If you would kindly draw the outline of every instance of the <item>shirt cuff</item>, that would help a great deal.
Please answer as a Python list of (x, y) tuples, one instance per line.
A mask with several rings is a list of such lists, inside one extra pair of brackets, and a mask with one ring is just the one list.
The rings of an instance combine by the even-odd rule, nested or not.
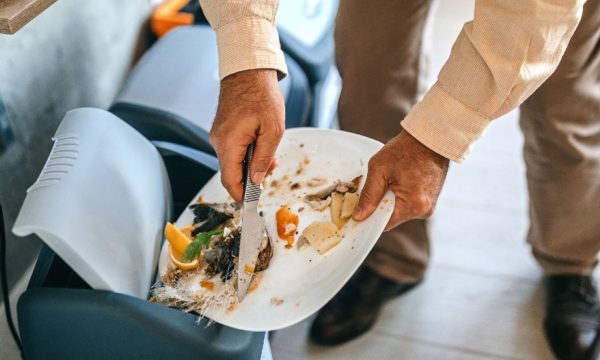
[(474, 142), (481, 137), (491, 120), (474, 110), (468, 107), (454, 98), (436, 83), (425, 95), (421, 102), (415, 105), (411, 111), (401, 123), (403, 128), (420, 142), (437, 153), (455, 162), (462, 163), (468, 155)]
[(219, 56), (219, 75), (221, 80), (231, 74), (246, 70), (259, 69), (273, 69), (278, 71), (278, 76), (280, 80), (287, 75), (287, 69), (284, 58), (283, 52), (281, 51), (277, 29), (274, 24), (266, 19), (257, 17), (249, 17), (225, 24), (216, 30)]

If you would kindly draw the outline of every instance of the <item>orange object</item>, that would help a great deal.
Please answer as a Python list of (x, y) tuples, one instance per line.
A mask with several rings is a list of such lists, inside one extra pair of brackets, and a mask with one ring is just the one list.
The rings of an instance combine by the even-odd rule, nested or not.
[(165, 227), (164, 233), (167, 240), (175, 252), (179, 253), (183, 253), (185, 251), (192, 241), (185, 233), (180, 230), (174, 225), (171, 223), (167, 223)]
[(194, 261), (188, 262), (184, 262), (180, 261), (182, 254), (181, 252), (178, 252), (173, 249), (173, 247), (169, 246), (169, 253), (171, 261), (180, 269), (183, 270), (191, 270), (199, 267), (201, 262), (197, 259), (192, 260)]
[(151, 24), (152, 30), (157, 36), (161, 37), (174, 28), (180, 26), (191, 25), (195, 22), (194, 13), (184, 12), (183, 9), (192, 1), (199, 1), (197, 0), (167, 0), (158, 6), (157, 6), (151, 17)]
[(200, 286), (203, 288), (206, 288), (207, 290), (212, 291), (213, 290), (215, 286), (214, 282), (207, 280), (203, 280), (200, 282)]
[(277, 229), (278, 235), (282, 240), (287, 241), (287, 248), (292, 248), (294, 241), (294, 237), (299, 221), (298, 215), (292, 212), (288, 206), (282, 206), (276, 213), (276, 219)]
[(253, 268), (255, 267), (247, 264), (244, 264), (244, 270), (245, 272), (250, 274), (254, 273), (255, 268)]
[(193, 261), (187, 263), (180, 261), (182, 255), (187, 248), (190, 244), (192, 240), (183, 232), (171, 223), (167, 223), (165, 227), (164, 233), (166, 238), (169, 243), (169, 254), (172, 262), (179, 268), (183, 270), (190, 270), (199, 267), (200, 263), (198, 259), (194, 259)]
[(192, 232), (195, 226), (191, 225), (186, 225), (180, 229), (181, 233), (182, 233), (188, 238), (193, 241)]

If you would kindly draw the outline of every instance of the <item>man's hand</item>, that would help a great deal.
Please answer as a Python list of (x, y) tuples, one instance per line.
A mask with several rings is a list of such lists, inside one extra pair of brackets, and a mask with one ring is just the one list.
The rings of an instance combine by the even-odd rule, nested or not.
[(395, 209), (386, 227), (386, 232), (410, 219), (427, 218), (432, 214), (445, 179), (449, 165), (449, 160), (434, 152), (422, 144), (408, 133), (403, 131), (389, 142), (376, 154), (370, 160), (368, 166), (368, 176), (360, 197), (359, 203), (353, 215), (354, 220), (362, 221), (373, 213), (388, 188), (395, 194)]
[(256, 141), (252, 163), (250, 164), (251, 176), (254, 183), (261, 183), (266, 174), (270, 172), (276, 165), (275, 158), (275, 152), (284, 132), (285, 124), (284, 102), (278, 84), (277, 74), (275, 70), (261, 69), (240, 72), (229, 76), (222, 80), (216, 117), (210, 132), (210, 142), (217, 154), (220, 163), (222, 183), (236, 201), (242, 201), (243, 191), (242, 183), (243, 169), (243, 163), (248, 145)]

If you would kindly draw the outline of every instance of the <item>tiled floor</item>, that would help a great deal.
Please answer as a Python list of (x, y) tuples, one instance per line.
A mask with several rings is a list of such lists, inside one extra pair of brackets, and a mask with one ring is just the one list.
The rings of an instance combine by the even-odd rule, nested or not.
[[(290, 328), (275, 333), (272, 343), (275, 360), (306, 359), (551, 359), (541, 329), (543, 314), (543, 296), (540, 285), (540, 272), (532, 258), (524, 240), (527, 229), (527, 198), (521, 149), (522, 137), (518, 129), (517, 114), (514, 112), (494, 123), (465, 164), (452, 167), (436, 213), (432, 219), (430, 231), (433, 244), (433, 262), (424, 284), (408, 295), (389, 304), (374, 329), (361, 338), (339, 347), (325, 348), (312, 345), (305, 340), (310, 319)], [(432, 65), (434, 73), (441, 67), (462, 24), (472, 15), (473, 0), (439, 1), (439, 7), (434, 15)]]

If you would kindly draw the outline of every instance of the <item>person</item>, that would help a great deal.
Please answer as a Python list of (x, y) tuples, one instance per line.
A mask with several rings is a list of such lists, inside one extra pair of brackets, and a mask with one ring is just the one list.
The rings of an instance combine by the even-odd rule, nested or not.
[[(545, 332), (553, 351), (561, 359), (593, 359), (599, 351), (600, 306), (591, 273), (597, 262), (600, 239), (600, 0), (475, 0), (474, 19), (464, 25), (435, 84), (421, 96), (425, 63), (422, 53), (424, 27), (433, 0), (341, 0), (336, 23), (336, 60), (343, 83), (337, 111), (341, 128), (387, 143), (369, 162), (367, 178), (353, 219), (360, 221), (371, 215), (387, 188), (395, 194), (396, 206), (386, 230), (365, 263), (340, 292), (321, 310), (311, 327), (311, 339), (320, 344), (339, 344), (361, 335), (373, 325), (383, 303), (414, 288), (423, 279), (429, 259), (429, 244), (425, 219), (431, 215), (444, 182), (450, 161), (461, 163), (492, 121), (521, 105), (521, 126), (525, 136), (524, 155), (527, 168), (531, 224), (528, 238), (533, 254), (543, 270), (547, 293)], [(259, 183), (275, 164), (275, 151), (284, 131), (284, 106), (277, 82), (287, 73), (275, 25), (277, 0), (200, 0), (203, 10), (216, 33), (219, 51), (221, 85), (218, 110), (209, 138), (220, 160), (223, 184), (235, 200), (242, 199), (242, 163), (248, 143), (257, 142), (251, 168), (253, 181)]]

